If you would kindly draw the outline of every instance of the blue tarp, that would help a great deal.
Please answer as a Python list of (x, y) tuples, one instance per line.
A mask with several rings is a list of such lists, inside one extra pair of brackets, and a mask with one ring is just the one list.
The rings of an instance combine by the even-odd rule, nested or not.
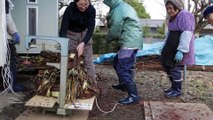
[(195, 53), (196, 65), (213, 65), (213, 37), (209, 35), (202, 37), (196, 39), (195, 44)]
[[(195, 41), (195, 53), (196, 65), (213, 65), (213, 37), (208, 35), (206, 35), (206, 36), (198, 38)], [(136, 56), (139, 57), (141, 57), (147, 55), (160, 55), (160, 52), (163, 42), (155, 42), (157, 43), (148, 44), (144, 44), (143, 50), (139, 50)], [(95, 65), (96, 64), (99, 64), (104, 62), (105, 61), (109, 60), (113, 60), (115, 53), (107, 53), (109, 54), (105, 54), (97, 58), (93, 61)]]

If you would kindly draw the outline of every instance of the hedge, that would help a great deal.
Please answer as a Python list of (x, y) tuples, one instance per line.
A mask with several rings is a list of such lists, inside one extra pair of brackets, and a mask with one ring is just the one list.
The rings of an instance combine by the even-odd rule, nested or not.
[(106, 36), (106, 33), (93, 33), (92, 40), (93, 38), (93, 53), (96, 54), (102, 54), (114, 52), (117, 52), (118, 48), (118, 43), (117, 45), (116, 41), (113, 41), (109, 43), (105, 40)]

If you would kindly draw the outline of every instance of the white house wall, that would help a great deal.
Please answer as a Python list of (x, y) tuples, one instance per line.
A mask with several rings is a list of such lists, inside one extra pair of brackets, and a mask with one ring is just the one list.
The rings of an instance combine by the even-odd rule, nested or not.
[[(37, 9), (37, 26), (36, 35), (54, 36), (58, 36), (58, 0), (37, 0), (37, 3), (28, 3), (28, 0), (12, 0), (14, 7), (12, 11), (12, 15), (17, 26), (21, 39), (20, 45), (17, 45), (17, 52), (20, 53), (26, 53), (25, 45), (25, 41), (24, 39), (26, 35), (30, 35), (28, 33), (28, 25), (27, 8), (32, 7)], [(40, 52), (40, 49), (33, 49), (29, 51), (32, 53), (36, 53)], [(52, 45), (56, 43), (54, 42), (48, 41), (48, 45)], [(37, 40), (38, 45), (39, 44), (44, 42), (43, 41)]]
[(6, 60), (6, 53), (7, 49), (6, 42), (6, 25), (5, 10), (5, 4), (4, 0), (1, 0), (0, 3), (0, 45), (1, 43), (0, 52), (0, 66), (3, 66), (5, 64)]
[(50, 35), (57, 36), (58, 34), (58, 0), (38, 0), (39, 11), (40, 11), (38, 15), (38, 27), (39, 25), (38, 34), (41, 35)]

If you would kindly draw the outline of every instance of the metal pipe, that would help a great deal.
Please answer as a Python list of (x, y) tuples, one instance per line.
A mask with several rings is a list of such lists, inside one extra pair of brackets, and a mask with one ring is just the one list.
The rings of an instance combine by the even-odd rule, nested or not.
[(52, 36), (26, 36), (25, 43), (25, 47), (26, 49), (30, 49), (30, 44), (32, 39), (49, 40), (51, 40), (56, 42), (60, 45), (61, 55), (60, 72), (60, 84), (59, 101), (59, 108), (57, 110), (57, 114), (60, 115), (66, 115), (67, 113), (65, 107), (64, 109), (65, 103), (66, 88), (67, 74), (68, 58), (68, 44), (69, 40), (68, 38), (64, 38)]
[(187, 65), (184, 65), (184, 72), (183, 77), (184, 81), (186, 81), (187, 75)]

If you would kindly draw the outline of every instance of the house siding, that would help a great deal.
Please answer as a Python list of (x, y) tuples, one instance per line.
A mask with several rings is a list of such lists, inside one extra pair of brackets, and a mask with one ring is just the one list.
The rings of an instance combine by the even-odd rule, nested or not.
[[(21, 39), (20, 45), (17, 46), (17, 52), (20, 53), (26, 53), (24, 40), (26, 35), (28, 35), (27, 26), (28, 22), (27, 17), (27, 8), (31, 6), (32, 7), (36, 7), (38, 12), (37, 21), (37, 35), (54, 36), (58, 36), (58, 0), (37, 0), (37, 3), (28, 3), (28, 0), (12, 0), (13, 3), (15, 7), (13, 8), (12, 13), (11, 11), (15, 23), (19, 32)], [(55, 42), (49, 41), (48, 40), (48, 44), (55, 44)], [(40, 50), (36, 51), (39, 52), (40, 52)], [(38, 43), (40, 42), (39, 40)]]

